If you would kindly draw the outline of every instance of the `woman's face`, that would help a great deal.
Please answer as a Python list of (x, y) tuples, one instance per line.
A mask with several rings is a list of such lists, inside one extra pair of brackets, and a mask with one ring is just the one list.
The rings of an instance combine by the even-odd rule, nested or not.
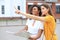
[(41, 6), (41, 9), (42, 15), (46, 15), (48, 13), (49, 9), (45, 8), (47, 7)]
[(39, 11), (37, 7), (33, 7), (32, 10), (32, 14), (35, 15), (39, 14)]

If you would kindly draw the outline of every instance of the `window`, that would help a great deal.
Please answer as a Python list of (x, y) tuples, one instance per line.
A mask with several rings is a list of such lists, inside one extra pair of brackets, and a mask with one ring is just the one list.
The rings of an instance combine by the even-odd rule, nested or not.
[(1, 7), (1, 10), (2, 14), (5, 14), (5, 9), (3, 4)]
[(43, 0), (46, 2), (58, 2), (58, 0)]
[(30, 11), (30, 7), (34, 4), (32, 3), (28, 3), (28, 12)]
[(28, 5), (28, 10), (29, 10), (32, 5)]
[(60, 13), (60, 5), (56, 5), (56, 13)]

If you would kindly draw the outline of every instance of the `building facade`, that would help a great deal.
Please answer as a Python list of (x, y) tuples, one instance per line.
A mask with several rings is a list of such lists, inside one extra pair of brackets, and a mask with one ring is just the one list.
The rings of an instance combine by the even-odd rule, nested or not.
[[(0, 17), (20, 17), (21, 15), (16, 14), (15, 11), (15, 7), (24, 12), (26, 12), (26, 0), (0, 0)], [(23, 4), (22, 5), (22, 3), (23, 3)]]
[(56, 19), (59, 18), (60, 18), (60, 0), (52, 0), (50, 3), (50, 0), (45, 1), (47, 0), (27, 0), (26, 4), (27, 3), (26, 5), (27, 9), (26, 11), (28, 12), (28, 10), (31, 5), (36, 5), (34, 4), (41, 5), (43, 3), (49, 3), (47, 4), (51, 5), (51, 7), (53, 14)]
[(15, 14), (15, 11), (14, 6), (20, 10), (22, 10), (24, 12), (28, 12), (30, 6), (35, 5), (41, 5), (43, 3), (48, 3), (51, 7), (53, 14), (55, 18), (60, 18), (60, 0), (55, 0), (49, 1), (51, 0), (47, 1), (49, 0), (0, 0), (0, 17), (20, 17), (22, 15)]

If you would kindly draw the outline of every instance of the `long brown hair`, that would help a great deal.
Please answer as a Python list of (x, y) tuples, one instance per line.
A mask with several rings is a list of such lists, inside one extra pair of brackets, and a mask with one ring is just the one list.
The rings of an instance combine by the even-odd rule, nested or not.
[(43, 4), (40, 6), (44, 6), (46, 9), (49, 9), (48, 14), (49, 12), (49, 15), (53, 16), (51, 10), (50, 6), (47, 4)]
[[(52, 14), (51, 7), (47, 4), (43, 4), (40, 6), (43, 6), (47, 9), (49, 9), (48, 13), (50, 14), (48, 15), (54, 16)], [(56, 18), (55, 21), (56, 23)]]

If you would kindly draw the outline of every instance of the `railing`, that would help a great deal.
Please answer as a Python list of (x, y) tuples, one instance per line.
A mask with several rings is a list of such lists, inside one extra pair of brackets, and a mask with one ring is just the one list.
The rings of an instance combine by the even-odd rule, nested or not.
[(56, 19), (58, 25), (59, 23), (60, 25), (60, 19)]
[(21, 18), (0, 18), (0, 27), (7, 26), (24, 26), (26, 23), (26, 17), (25, 19)]

